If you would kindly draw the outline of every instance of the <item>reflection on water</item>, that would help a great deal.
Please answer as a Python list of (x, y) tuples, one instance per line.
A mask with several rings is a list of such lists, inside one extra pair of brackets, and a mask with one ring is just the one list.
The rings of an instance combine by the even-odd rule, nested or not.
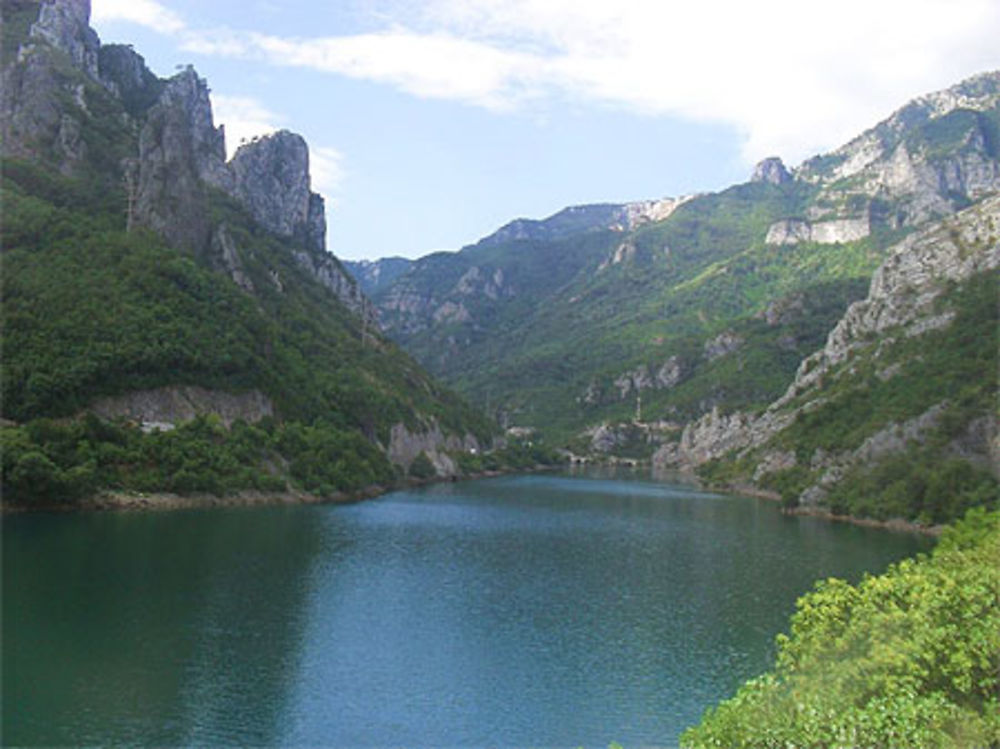
[(156, 514), (95, 514), (64, 516), (28, 516), (5, 519), (3, 557), (4, 609), (3, 710), (5, 743), (88, 744), (110, 741), (176, 745), (195, 743), (274, 743), (281, 740), (275, 732), (292, 676), (287, 655), (301, 640), (304, 581), (322, 540), (309, 518), (300, 512), (269, 510)]
[(857, 577), (928, 545), (919, 538), (783, 516), (770, 504), (631, 478), (527, 476), (428, 487), (349, 507), (300, 507), (171, 513), (11, 517), (3, 527), (3, 737), (7, 744), (141, 743), (145, 744), (502, 745), (605, 745), (609, 742), (669, 744), (712, 703), (767, 666), (774, 634), (784, 626), (796, 598), (823, 575)]

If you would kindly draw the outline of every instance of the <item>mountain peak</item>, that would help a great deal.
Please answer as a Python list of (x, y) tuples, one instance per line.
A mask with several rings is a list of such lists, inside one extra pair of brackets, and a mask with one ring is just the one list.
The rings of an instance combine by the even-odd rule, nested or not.
[(262, 225), (279, 235), (299, 237), (309, 247), (318, 251), (324, 251), (326, 229), (323, 197), (310, 191), (309, 148), (303, 137), (286, 129), (260, 137), (240, 146), (230, 164), (235, 180), (235, 195), (252, 213)]
[(31, 39), (41, 39), (68, 54), (76, 66), (83, 70), (95, 80), (98, 76), (98, 51), (100, 44), (98, 36), (89, 25), (91, 10), (90, 0), (43, 0), (40, 6), (38, 20), (31, 26), (30, 35)]
[(781, 158), (773, 156), (764, 159), (755, 166), (751, 179), (754, 182), (763, 182), (776, 185), (782, 184), (791, 181), (793, 178), (786, 168)]

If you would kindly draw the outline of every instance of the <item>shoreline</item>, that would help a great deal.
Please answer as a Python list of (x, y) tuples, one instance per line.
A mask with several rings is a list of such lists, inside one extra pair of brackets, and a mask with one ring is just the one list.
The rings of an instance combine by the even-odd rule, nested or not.
[(808, 508), (799, 507), (790, 509), (782, 509), (783, 513), (791, 516), (814, 517), (831, 522), (840, 522), (865, 527), (870, 527), (895, 532), (915, 533), (936, 538), (940, 537), (946, 526), (942, 525), (927, 526), (901, 518), (891, 518), (887, 520), (879, 520), (872, 518), (864, 518), (833, 513), (832, 511), (818, 508)]
[[(458, 476), (445, 476), (426, 479), (406, 478), (390, 485), (371, 485), (352, 492), (339, 492), (325, 497), (294, 489), (281, 492), (267, 492), (248, 490), (225, 496), (206, 494), (179, 495), (167, 492), (134, 492), (105, 489), (77, 503), (28, 506), (0, 505), (0, 515), (46, 512), (52, 513), (136, 511), (164, 512), (178, 510), (307, 505), (346, 505), (360, 503), (389, 493), (433, 484), (490, 478), (516, 473), (537, 473), (566, 467), (538, 465), (527, 469), (486, 471)], [(944, 525), (927, 526), (899, 518), (881, 520), (838, 514), (819, 508), (781, 508), (781, 513), (790, 516), (813, 517), (830, 522), (844, 523), (894, 532), (913, 533), (938, 538), (944, 530)], [(700, 481), (696, 475), (680, 472), (702, 488), (712, 491), (720, 491), (780, 503), (779, 493), (745, 484), (729, 484), (713, 485)]]
[(551, 468), (547, 466), (537, 466), (532, 469), (520, 469), (516, 471), (487, 471), (459, 476), (449, 476), (426, 479), (406, 478), (390, 485), (371, 485), (352, 492), (337, 492), (326, 497), (295, 489), (278, 492), (265, 492), (257, 490), (247, 490), (223, 496), (204, 494), (180, 495), (168, 492), (134, 492), (118, 490), (104, 490), (77, 502), (26, 506), (0, 504), (0, 514), (27, 514), (39, 512), (54, 513), (137, 511), (164, 512), (179, 510), (306, 505), (348, 505), (370, 500), (388, 493), (432, 484), (489, 478), (517, 472), (537, 472)]
[[(839, 514), (820, 508), (799, 506), (792, 508), (781, 507), (782, 514), (790, 516), (812, 517), (831, 522), (842, 523), (900, 533), (912, 533), (937, 538), (943, 533), (945, 525), (924, 525), (898, 517), (882, 520)], [(701, 484), (706, 488), (781, 503), (780, 493), (746, 484), (736, 483), (716, 484)]]

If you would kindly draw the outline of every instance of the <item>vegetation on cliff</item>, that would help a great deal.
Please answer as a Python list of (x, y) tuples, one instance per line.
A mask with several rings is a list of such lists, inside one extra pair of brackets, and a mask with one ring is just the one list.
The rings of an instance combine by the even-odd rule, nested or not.
[[(2, 304), (3, 344), (2, 391), (4, 503), (71, 499), (99, 488), (222, 493), (252, 488), (274, 491), (288, 487), (325, 494), (393, 480), (408, 467), (389, 464), (392, 428), (400, 424), (413, 434), (431, 432), (488, 445), (498, 430), (481, 414), (432, 379), (408, 355), (380, 334), (336, 259), (322, 251), (322, 220), (284, 234), (262, 221), (251, 202), (224, 188), (233, 177), (223, 159), (222, 132), (213, 127), (207, 85), (189, 68), (165, 83), (152, 75), (131, 48), (101, 44), (87, 24), (90, 4), (71, 4), (71, 12), (40, 14), (41, 4), (30, 1), (3, 4), (4, 38), (2, 125)], [(158, 435), (148, 417), (120, 413), (122, 421), (101, 426), (85, 415), (97, 401), (141, 392), (194, 386), (224, 396), (254, 393), (268, 404), (267, 412), (246, 416), (248, 422), (270, 415), (268, 423), (227, 426), (233, 419), (213, 419), (210, 404), (192, 424), (187, 415), (169, 418)], [(285, 142), (299, 147), (289, 184), (262, 188), (272, 213), (308, 201), (312, 211), (322, 200), (308, 192), (307, 149), (301, 138), (287, 134), (251, 146), (278, 156)], [(43, 18), (55, 28), (40, 34), (31, 22)], [(247, 177), (242, 188), (261, 187)]]

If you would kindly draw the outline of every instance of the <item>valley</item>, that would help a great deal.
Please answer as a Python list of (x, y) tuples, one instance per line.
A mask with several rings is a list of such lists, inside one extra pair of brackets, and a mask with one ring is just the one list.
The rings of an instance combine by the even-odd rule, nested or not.
[[(1000, 421), (1000, 71), (983, 72), (912, 100), (838, 148), (790, 166), (774, 155), (759, 162), (744, 181), (707, 192), (568, 206), (545, 218), (517, 218), (457, 251), (348, 262), (330, 251), (327, 222), (343, 195), (321, 195), (318, 185), (344, 179), (337, 150), (277, 126), (229, 150), (218, 110), (255, 99), (216, 95), (190, 63), (161, 79), (130, 44), (103, 43), (91, 24), (91, 0), (1, 0), (0, 199), (2, 366), (0, 373), (0, 507), (3, 511), (3, 738), (18, 744), (516, 745), (678, 741), (684, 746), (998, 746)], [(278, 38), (225, 31), (226, 44), (209, 46), (165, 6), (150, 1), (126, 13), (157, 12), (154, 32), (201, 54), (242, 54), (249, 69)], [(384, 222), (395, 222), (392, 185), (384, 185)], [(394, 45), (397, 31), (353, 38)], [(351, 75), (374, 74), (349, 55)]]

